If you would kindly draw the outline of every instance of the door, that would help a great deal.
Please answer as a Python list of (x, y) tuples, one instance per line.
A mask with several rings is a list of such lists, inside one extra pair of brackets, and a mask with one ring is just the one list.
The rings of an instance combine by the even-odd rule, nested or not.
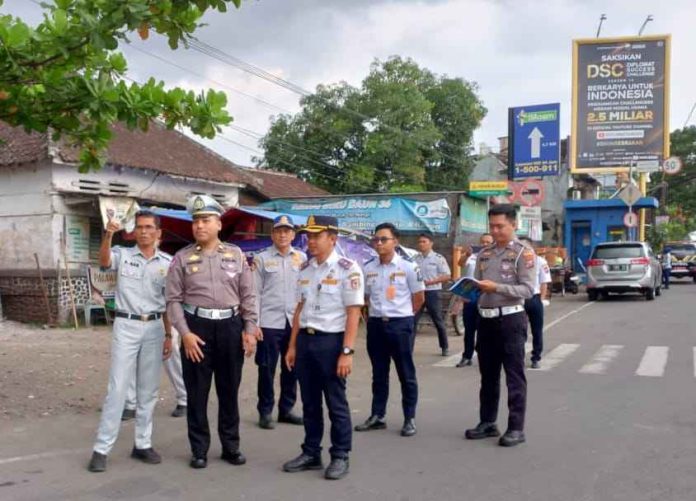
[[(580, 273), (584, 272), (583, 268), (591, 253), (591, 227), (590, 222), (572, 222), (572, 243), (571, 247), (572, 269), (576, 272)], [(582, 263), (582, 268), (579, 263), (578, 258)]]

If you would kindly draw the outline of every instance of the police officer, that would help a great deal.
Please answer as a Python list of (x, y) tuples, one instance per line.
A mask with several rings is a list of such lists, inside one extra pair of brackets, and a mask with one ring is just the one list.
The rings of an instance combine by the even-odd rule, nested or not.
[(415, 414), (418, 395), (418, 388), (413, 353), (415, 339), (414, 312), (419, 310), (423, 303), (425, 286), (417, 265), (401, 257), (395, 252), (400, 234), (398, 230), (392, 223), (382, 223), (376, 227), (372, 243), (379, 257), (367, 262), (364, 267), (366, 303), (368, 301), (367, 348), (372, 366), (372, 408), (370, 417), (362, 424), (355, 427), (355, 431), (366, 431), (386, 428), (385, 416), (389, 390), (390, 363), (393, 358), (401, 385), (404, 420), (401, 435), (408, 437), (416, 434)]
[(433, 236), (427, 232), (419, 235), (417, 244), (419, 252), (415, 259), (421, 270), (426, 288), (424, 306), (416, 313), (415, 322), (416, 328), (425, 309), (427, 310), (436, 327), (440, 349), (443, 357), (448, 355), (448, 341), (445, 324), (442, 316), (441, 295), (442, 284), (450, 280), (451, 276), (450, 268), (445, 258), (440, 254), (433, 251)]
[(158, 215), (148, 211), (140, 211), (135, 216), (136, 224), (135, 229), (136, 247), (111, 247), (113, 234), (121, 229), (117, 222), (109, 221), (101, 244), (99, 258), (101, 266), (118, 271), (115, 297), (116, 307), (112, 341), (108, 391), (104, 402), (97, 436), (88, 470), (92, 472), (102, 472), (106, 470), (107, 457), (117, 438), (128, 387), (131, 381), (136, 381), (137, 405), (137, 416), (135, 426), (135, 444), (130, 456), (149, 464), (161, 463), (161, 457), (152, 447), (151, 441), (153, 412), (157, 399), (162, 358), (168, 358), (172, 349), (170, 327), (166, 320), (164, 291), (165, 279), (172, 257), (156, 249), (156, 243), (161, 235)]
[(298, 425), (303, 423), (302, 418), (291, 412), (296, 400), (297, 379), (294, 371), (290, 371), (282, 360), (286, 353), (290, 338), (292, 317), (297, 303), (296, 292), (297, 280), (300, 268), (306, 260), (305, 254), (291, 245), (295, 237), (294, 222), (290, 216), (282, 215), (275, 218), (271, 237), (273, 245), (256, 256), (254, 260), (255, 281), (260, 311), (259, 322), (263, 336), (257, 347), (256, 360), (258, 367), (258, 398), (259, 426), (264, 429), (274, 429), (271, 414), (274, 404), (274, 377), (279, 358), (281, 359), (280, 394), (278, 405), (278, 421)]
[(193, 218), (192, 228), (196, 243), (182, 249), (175, 255), (167, 278), (166, 297), (169, 316), (182, 338), (182, 358), (183, 374), (187, 392), (187, 415), (188, 433), (192, 456), (190, 463), (191, 468), (206, 468), (210, 442), (210, 434), (207, 416), (208, 398), (213, 375), (219, 402), (218, 429), (222, 450), (221, 458), (236, 466), (246, 463), (246, 459), (239, 449), (239, 423), (238, 390), (241, 379), (244, 357), (252, 354), (256, 344), (257, 320), (257, 308), (253, 274), (241, 249), (234, 245), (221, 242), (218, 237), (221, 227), (222, 208), (211, 196), (195, 196), (189, 201), (188, 210)]
[(492, 207), (488, 212), (490, 232), (496, 243), (484, 249), (478, 254), (475, 277), (480, 283), (478, 344), (477, 349), (481, 376), (480, 403), (480, 422), (476, 427), (466, 431), (466, 439), (479, 439), (500, 436), (496, 423), (500, 392), (500, 370), (504, 368), (507, 382), (509, 415), (507, 432), (499, 439), (500, 446), (514, 446), (525, 441), (524, 424), (526, 401), (526, 380), (524, 372), (524, 365), (527, 317), (524, 311), (523, 301), (532, 297), (536, 268), (536, 257), (534, 252), (515, 239), (516, 211), (512, 205), (500, 204)]
[[(548, 284), (552, 281), (549, 267), (546, 261), (543, 257), (536, 255), (536, 272), (534, 283), (534, 289), (532, 298), (526, 299), (524, 304), (531, 328), (532, 336), (531, 368), (536, 369), (540, 368), (541, 355), (543, 351), (544, 306), (543, 299), (546, 295)], [(529, 247), (533, 248), (531, 239), (522, 236), (519, 240)]]
[(296, 370), (302, 396), (305, 436), (301, 455), (283, 465), (284, 472), (293, 472), (322, 469), (321, 448), (323, 425), (322, 395), (325, 398), (331, 423), (331, 462), (325, 471), (325, 478), (333, 480), (342, 478), (348, 473), (352, 436), (350, 411), (346, 395), (346, 378), (352, 371), (354, 347), (362, 307), (364, 303), (364, 284), (362, 271), (354, 261), (339, 256), (335, 249), (338, 233), (338, 222), (334, 216), (309, 216), (303, 231), (307, 233), (309, 253), (313, 256), (301, 269), (298, 282), (299, 301), (293, 319), (292, 335), (285, 360), (289, 368)]

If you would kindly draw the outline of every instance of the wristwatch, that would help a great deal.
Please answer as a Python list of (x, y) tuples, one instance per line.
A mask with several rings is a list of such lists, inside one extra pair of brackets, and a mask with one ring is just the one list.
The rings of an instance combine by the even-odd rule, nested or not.
[(165, 338), (168, 339), (172, 339), (172, 333), (166, 333), (165, 331)]
[(347, 346), (344, 346), (342, 350), (342, 354), (347, 356), (352, 355), (353, 355), (355, 351), (351, 348)]

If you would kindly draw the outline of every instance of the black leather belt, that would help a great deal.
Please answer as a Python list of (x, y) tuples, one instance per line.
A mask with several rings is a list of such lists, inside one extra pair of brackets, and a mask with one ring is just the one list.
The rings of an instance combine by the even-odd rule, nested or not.
[(311, 328), (303, 328), (302, 330), (301, 328), (301, 333), (312, 336), (321, 336), (338, 335), (342, 335), (345, 333), (341, 332), (329, 332), (321, 331)]
[(375, 321), (380, 320), (385, 323), (387, 323), (397, 321), (405, 320), (413, 317), (408, 316), (406, 317), (369, 317), (369, 320), (373, 320)]
[(160, 319), (164, 313), (154, 313), (138, 315), (120, 311), (116, 311), (115, 314), (116, 317), (142, 321), (150, 321)]

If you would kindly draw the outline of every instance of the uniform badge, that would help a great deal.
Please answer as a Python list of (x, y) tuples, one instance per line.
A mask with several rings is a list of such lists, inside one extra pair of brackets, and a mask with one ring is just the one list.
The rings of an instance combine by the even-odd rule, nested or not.
[(223, 257), (228, 259), (230, 258), (234, 258), (234, 254), (230, 252), (225, 252), (224, 254), (223, 252)]
[(199, 245), (197, 245), (195, 249), (196, 249), (196, 251), (200, 252), (202, 249), (203, 248)]
[(159, 272), (162, 277), (166, 276), (167, 272), (167, 269), (165, 268), (160, 268)]
[(194, 273), (198, 272), (199, 269), (198, 266), (192, 266), (191, 271)]
[(199, 255), (195, 254), (193, 254), (188, 257), (188, 261), (191, 262), (199, 261), (201, 259)]
[(204, 208), (205, 207), (205, 203), (202, 197), (198, 196), (194, 201), (193, 204), (193, 208), (196, 210), (200, 210)]
[(350, 277), (350, 286), (352, 290), (359, 290), (360, 286), (360, 275), (356, 273), (354, 277), (353, 275), (351, 279)]
[(315, 219), (313, 215), (310, 215), (308, 219), (307, 218), (306, 226), (313, 226), (317, 223), (315, 223)]
[(352, 265), (352, 263), (350, 260), (343, 258), (341, 258), (338, 262), (339, 266), (340, 266), (345, 269), (350, 269)]
[(532, 250), (528, 249), (524, 249), (522, 253), (522, 256), (524, 260), (526, 268), (530, 269), (534, 267), (535, 263), (535, 254)]

